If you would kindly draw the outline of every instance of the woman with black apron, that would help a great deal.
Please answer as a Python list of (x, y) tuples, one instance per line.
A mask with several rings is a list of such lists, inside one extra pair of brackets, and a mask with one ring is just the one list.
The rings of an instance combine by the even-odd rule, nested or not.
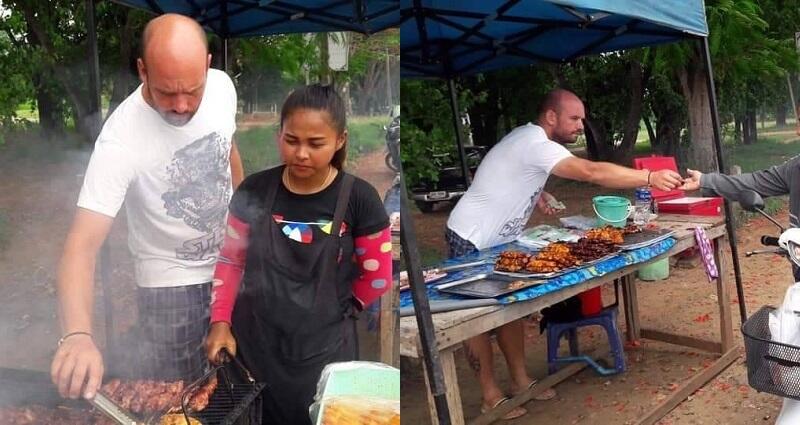
[(266, 383), (263, 399), (264, 424), (310, 424), (309, 410), (323, 366), (331, 362), (357, 360), (358, 348), (355, 326), (355, 315), (391, 287), (391, 239), (388, 219), (376, 190), (366, 182), (342, 171), (345, 156), (347, 136), (343, 102), (332, 88), (315, 85), (295, 90), (283, 104), (278, 145), (284, 165), (251, 175), (239, 186), (231, 202), (227, 232), (214, 279), (211, 306), (211, 328), (207, 340), (208, 359), (217, 363), (221, 347), (237, 355), (258, 381)]

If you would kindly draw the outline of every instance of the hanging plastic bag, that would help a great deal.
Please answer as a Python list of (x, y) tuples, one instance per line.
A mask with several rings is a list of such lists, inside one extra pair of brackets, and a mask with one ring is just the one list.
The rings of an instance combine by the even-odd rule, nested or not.
[(400, 370), (382, 363), (354, 361), (328, 364), (322, 371), (314, 401), (309, 408), (312, 423), (316, 425), (400, 425)]
[[(800, 283), (796, 283), (787, 289), (782, 305), (769, 314), (769, 328), (772, 341), (793, 346), (800, 347)], [(800, 357), (795, 350), (789, 350), (778, 344), (769, 344), (769, 354), (772, 359), (771, 374), (773, 382), (785, 394), (792, 396), (800, 396), (800, 367), (780, 363), (784, 361), (800, 364)]]

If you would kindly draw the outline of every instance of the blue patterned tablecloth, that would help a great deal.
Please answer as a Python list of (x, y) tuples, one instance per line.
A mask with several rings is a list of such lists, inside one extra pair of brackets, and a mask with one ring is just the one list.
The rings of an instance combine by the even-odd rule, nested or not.
[[(669, 238), (649, 246), (629, 251), (624, 251), (615, 256), (594, 265), (578, 269), (550, 279), (544, 284), (524, 289), (498, 298), (500, 304), (506, 304), (533, 299), (549, 293), (599, 277), (630, 265), (645, 262), (666, 252), (673, 247), (676, 242), (674, 238)], [(491, 261), (489, 263), (468, 269), (453, 272), (441, 279), (431, 283), (427, 287), (427, 293), (430, 301), (473, 299), (473, 298), (444, 293), (437, 290), (432, 286), (462, 279), (482, 273), (487, 274), (492, 272), (495, 263)], [(439, 267), (449, 266), (484, 260), (492, 260), (498, 256), (500, 252), (507, 250), (531, 251), (530, 249), (519, 244), (511, 243), (464, 256), (451, 259), (441, 263)], [(413, 305), (410, 291), (404, 291), (400, 297), (400, 308), (407, 307)]]

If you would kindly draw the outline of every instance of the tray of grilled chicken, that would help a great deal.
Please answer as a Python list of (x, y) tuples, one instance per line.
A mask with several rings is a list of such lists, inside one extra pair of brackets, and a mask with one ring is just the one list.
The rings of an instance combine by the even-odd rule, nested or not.
[(537, 253), (528, 253), (520, 251), (505, 251), (500, 254), (495, 264), (494, 272), (506, 276), (522, 278), (552, 278), (584, 266), (590, 265), (614, 256), (620, 251), (619, 244), (624, 242), (624, 229), (605, 227), (587, 231), (586, 235), (575, 242), (557, 242), (551, 243)]

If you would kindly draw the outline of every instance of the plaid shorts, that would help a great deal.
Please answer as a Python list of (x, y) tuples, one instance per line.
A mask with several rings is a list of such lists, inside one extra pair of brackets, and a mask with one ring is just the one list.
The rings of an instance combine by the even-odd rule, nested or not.
[(210, 282), (205, 284), (160, 288), (137, 288), (139, 323), (130, 331), (121, 337), (117, 349), (114, 366), (118, 366), (119, 374), (123, 376), (129, 375), (134, 378), (156, 378), (164, 380), (195, 380), (204, 374), (208, 367), (204, 345), (205, 337), (209, 328), (211, 286)]
[(451, 258), (457, 257), (479, 251), (474, 244), (467, 240), (461, 237), (449, 228), (446, 228), (445, 233), (445, 237), (448, 244), (448, 257)]

